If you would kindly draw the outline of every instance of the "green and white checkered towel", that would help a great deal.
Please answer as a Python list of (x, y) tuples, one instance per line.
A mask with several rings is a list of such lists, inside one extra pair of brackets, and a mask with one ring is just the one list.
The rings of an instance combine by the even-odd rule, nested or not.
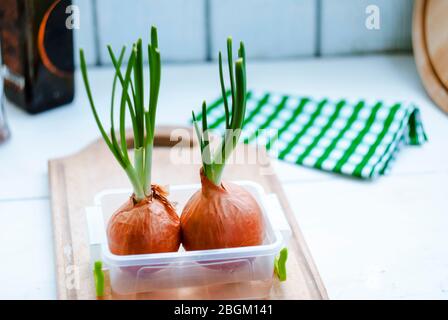
[[(266, 146), (271, 155), (285, 161), (332, 172), (363, 178), (373, 178), (387, 174), (398, 152), (403, 145), (422, 145), (427, 139), (421, 121), (419, 109), (415, 105), (407, 103), (390, 103), (364, 100), (354, 101), (347, 99), (336, 100), (284, 95), (271, 93), (250, 91), (248, 95), (246, 117), (242, 137), (246, 143), (260, 143)], [(210, 129), (225, 129), (225, 111), (222, 98), (208, 105), (207, 116)]]

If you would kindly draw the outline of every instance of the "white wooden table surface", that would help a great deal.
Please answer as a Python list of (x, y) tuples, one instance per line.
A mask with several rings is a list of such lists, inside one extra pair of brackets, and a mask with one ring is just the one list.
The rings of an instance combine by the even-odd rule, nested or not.
[[(406, 148), (401, 153), (391, 175), (372, 182), (363, 182), (282, 163), (276, 161), (277, 170), (326, 286), (331, 299), (360, 298), (448, 298), (448, 198), (446, 193), (448, 182), (448, 118), (429, 101), (422, 88), (411, 56), (367, 56), (357, 57), (295, 60), (279, 62), (256, 62), (248, 65), (249, 83), (251, 88), (328, 97), (377, 98), (413, 101), (419, 105), (430, 141), (422, 148)], [(11, 141), (0, 146), (0, 298), (56, 298), (55, 279), (47, 167), (48, 159), (76, 152), (98, 137), (98, 132), (89, 109), (84, 91), (78, 74), (78, 88), (74, 104), (35, 116), (30, 116), (15, 108), (6, 109), (12, 133)], [(197, 109), (202, 99), (214, 99), (219, 92), (217, 67), (215, 63), (196, 65), (165, 65), (163, 74), (158, 121), (162, 124), (187, 124), (192, 108)], [(111, 69), (93, 69), (90, 74), (98, 106), (106, 113), (108, 106)]]

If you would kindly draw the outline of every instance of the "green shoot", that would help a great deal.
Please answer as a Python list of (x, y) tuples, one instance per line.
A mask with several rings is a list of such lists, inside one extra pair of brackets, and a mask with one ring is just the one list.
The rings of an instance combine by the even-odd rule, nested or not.
[(228, 37), (227, 46), (228, 62), (231, 90), (231, 97), (232, 99), (230, 107), (228, 102), (224, 80), (222, 62), (222, 55), (219, 51), (219, 73), (221, 88), (225, 111), (226, 121), (225, 120), (226, 129), (216, 153), (212, 156), (209, 143), (209, 136), (207, 123), (206, 104), (204, 101), (202, 108), (202, 129), (200, 129), (195, 116), (193, 112), (193, 121), (200, 146), (204, 173), (208, 179), (216, 185), (220, 185), (225, 164), (238, 142), (244, 122), (246, 107), (246, 61), (244, 44), (241, 41), (238, 53), (238, 58), (234, 64), (232, 57), (232, 38)]
[(102, 263), (100, 260), (96, 261), (95, 262), (93, 272), (94, 276), (96, 295), (99, 298), (104, 297), (105, 293), (105, 280), (104, 273), (102, 265)]
[(283, 248), (275, 259), (274, 262), (274, 269), (275, 273), (281, 282), (282, 281), (286, 281), (287, 277), (286, 262), (287, 262), (288, 254), (288, 250), (287, 248)]
[[(80, 50), (80, 67), (92, 113), (102, 136), (104, 140), (119, 164), (125, 171), (134, 189), (134, 198), (137, 202), (152, 195), (151, 184), (151, 175), (152, 153), (154, 141), (156, 111), (160, 85), (161, 73), (161, 64), (160, 53), (158, 48), (157, 29), (152, 26), (151, 33), (151, 42), (148, 46), (148, 52), (150, 81), (148, 107), (145, 107), (143, 64), (143, 47), (141, 38), (134, 44), (129, 57), (124, 75), (121, 70), (122, 63), (125, 53), (125, 46), (121, 51), (118, 60), (109, 45), (108, 47), (109, 53), (115, 72), (112, 89), (110, 113), (111, 126), (109, 136), (101, 122), (94, 102), (87, 71), (87, 67), (83, 50)], [(128, 111), (131, 118), (134, 142), (134, 163), (130, 161), (126, 140), (126, 111)], [(114, 113), (114, 104), (117, 81), (121, 86), (121, 94), (119, 114), (119, 142), (116, 135)]]

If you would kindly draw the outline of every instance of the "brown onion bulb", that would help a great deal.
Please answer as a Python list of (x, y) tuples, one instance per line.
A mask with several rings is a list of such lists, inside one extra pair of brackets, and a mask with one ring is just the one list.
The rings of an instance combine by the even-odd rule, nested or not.
[(216, 186), (205, 176), (201, 169), (201, 180), (202, 188), (191, 197), (184, 208), (181, 217), (182, 242), (185, 250), (201, 250), (253, 246), (262, 244), (264, 235), (264, 229), (262, 211), (258, 204), (252, 195), (241, 186), (231, 183), (222, 183), (221, 186)]
[(172, 252), (178, 251), (181, 242), (180, 225), (180, 220), (173, 207), (166, 197), (167, 193), (158, 185), (152, 185), (152, 196), (137, 203), (135, 203), (133, 196), (123, 204), (112, 216), (108, 223), (107, 232), (109, 247), (112, 253), (118, 255), (127, 255)]

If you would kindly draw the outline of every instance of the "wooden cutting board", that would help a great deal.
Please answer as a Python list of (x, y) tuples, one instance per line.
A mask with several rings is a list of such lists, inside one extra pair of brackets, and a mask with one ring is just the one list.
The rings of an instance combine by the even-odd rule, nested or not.
[(414, 5), (413, 22), (413, 29), (412, 33), (414, 54), (417, 69), (424, 86), (428, 94), (434, 102), (439, 108), (448, 113), (448, 15), (448, 0), (416, 0)]
[[(104, 142), (100, 139), (78, 153), (67, 157), (49, 161), (49, 176), (50, 182), (54, 240), (56, 253), (57, 285), (59, 299), (95, 299), (94, 283), (90, 260), (85, 208), (93, 205), (93, 196), (104, 189), (131, 187), (126, 176), (114, 159)], [(326, 291), (280, 183), (271, 166), (269, 159), (264, 151), (257, 151), (253, 146), (239, 145), (231, 162), (225, 169), (224, 180), (252, 180), (262, 185), (267, 193), (275, 193), (282, 206), (293, 233), (289, 246), (289, 255), (287, 264), (288, 280), (281, 283), (275, 280), (271, 295), (271, 299), (327, 299)], [(181, 131), (169, 127), (161, 127), (156, 130), (155, 146), (153, 157), (153, 181), (162, 185), (199, 183), (200, 153), (191, 137), (191, 131), (183, 129), (179, 139), (174, 142), (170, 140), (171, 135)], [(182, 148), (170, 148), (179, 141), (182, 141)], [(257, 157), (256, 163), (249, 165), (247, 159), (253, 159)], [(184, 160), (179, 163), (179, 155)]]

